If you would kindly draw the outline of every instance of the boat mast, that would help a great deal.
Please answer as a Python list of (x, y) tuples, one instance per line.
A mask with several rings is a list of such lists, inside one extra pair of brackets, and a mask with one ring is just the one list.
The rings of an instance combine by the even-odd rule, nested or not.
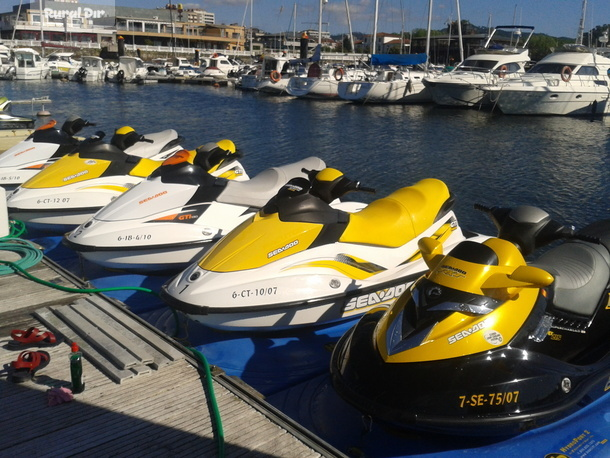
[(378, 11), (379, 1), (377, 0), (375, 1), (374, 18), (374, 24), (373, 35), (371, 45), (371, 54), (375, 54), (376, 45), (377, 27), (378, 15)]
[(351, 52), (354, 53), (355, 49), (353, 37), (351, 20), (349, 7), (348, 0), (345, 0), (346, 9), (348, 25), (349, 36), (349, 40), (351, 45)]
[(253, 0), (250, 0), (250, 54), (252, 57), (253, 53)]
[(428, 19), (427, 29), (426, 46), (426, 64), (427, 68), (429, 66), (430, 54), (430, 48), (431, 30), (432, 12), (433, 4), (433, 0), (429, 0)]
[(587, 0), (583, 0), (581, 19), (579, 25), (576, 44), (579, 45), (583, 45), (584, 27), (586, 12)]
[(458, 32), (459, 44), (460, 58), (460, 62), (463, 62), (464, 58), (463, 39), (462, 35), (461, 18), (460, 4), (459, 0), (456, 0), (457, 10)]
[(17, 26), (17, 22), (18, 22), (20, 17), (22, 4), (22, 0), (20, 0), (19, 6), (16, 19), (15, 21), (15, 25), (13, 27), (11, 42), (11, 46), (14, 46), (15, 35)]
[(39, 0), (40, 16), (40, 22), (41, 42), (41, 53), (42, 57), (45, 57), (44, 44), (44, 11), (43, 0)]
[(294, 56), (296, 53), (295, 45), (296, 43), (296, 21), (297, 7), (297, 3), (295, 2), (293, 6), (293, 47), (292, 52)]
[(319, 12), (318, 31), (318, 44), (321, 45), (322, 41), (322, 15), (323, 1), (325, 0), (320, 0), (319, 3)]

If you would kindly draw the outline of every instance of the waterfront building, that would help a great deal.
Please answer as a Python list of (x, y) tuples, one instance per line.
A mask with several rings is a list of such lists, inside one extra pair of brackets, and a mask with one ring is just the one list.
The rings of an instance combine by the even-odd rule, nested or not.
[(103, 47), (117, 41), (118, 36), (122, 36), (127, 44), (135, 47), (152, 46), (198, 48), (204, 50), (240, 51), (246, 49), (246, 35), (244, 27), (234, 24), (215, 24), (215, 14), (198, 9), (184, 9), (181, 4), (173, 5), (155, 9), (135, 8), (83, 3), (77, 0), (65, 1), (38, 0), (28, 4), (14, 5), (12, 11), (0, 12), (0, 36), (4, 41), (13, 40), (34, 40), (57, 45), (77, 47), (87, 45), (91, 47)]

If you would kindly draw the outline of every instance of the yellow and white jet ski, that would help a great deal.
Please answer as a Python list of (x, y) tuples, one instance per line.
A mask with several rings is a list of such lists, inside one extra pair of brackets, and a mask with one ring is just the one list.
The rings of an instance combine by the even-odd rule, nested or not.
[(0, 154), (0, 185), (7, 190), (13, 190), (20, 185), (60, 158), (76, 149), (81, 140), (75, 135), (85, 127), (96, 125), (76, 116), (71, 116), (63, 124), (60, 129), (56, 127), (57, 121), (53, 120), (39, 127), (27, 138)]
[(374, 307), (391, 305), (427, 268), (416, 243), (420, 237), (432, 237), (448, 249), (466, 238), (451, 210), (454, 200), (446, 185), (438, 179), (425, 179), (412, 186), (401, 188), (388, 196), (346, 211), (330, 203), (350, 191), (367, 190), (335, 169), (327, 168), (318, 173), (312, 183), (302, 178), (291, 181), (262, 209), (223, 238), (197, 262), (162, 286), (161, 295), (169, 305), (208, 326), (226, 330), (275, 330), (296, 326), (317, 325), (355, 317)]
[[(133, 128), (126, 126), (117, 130), (109, 144), (100, 140), (84, 143), (74, 152), (63, 157), (16, 189), (7, 199), (9, 216), (33, 225), (42, 226), (46, 229), (60, 229), (73, 228), (87, 221), (99, 210), (120, 195), (145, 179), (167, 159), (175, 153), (184, 149), (180, 144), (183, 139), (172, 129), (145, 135), (138, 135)], [(227, 168), (243, 169), (239, 163), (227, 164)], [(213, 173), (220, 174), (227, 170), (222, 169)]]

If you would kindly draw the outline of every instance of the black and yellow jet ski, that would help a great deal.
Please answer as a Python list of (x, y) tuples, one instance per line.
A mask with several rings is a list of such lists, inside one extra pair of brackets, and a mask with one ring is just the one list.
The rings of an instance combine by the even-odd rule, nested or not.
[[(430, 271), (413, 284), (389, 309), (372, 310), (341, 338), (333, 352), (331, 364), (332, 383), (341, 397), (380, 423), (402, 428), (416, 428), (445, 433), (496, 436), (510, 435), (548, 424), (564, 417), (610, 391), (610, 219), (593, 223), (576, 233), (553, 220), (546, 212), (534, 207), (519, 207), (512, 209), (486, 208), (499, 230), (499, 236), (480, 243), (464, 240), (444, 256), (439, 243), (430, 238), (421, 239), (419, 245)], [(524, 258), (536, 249), (558, 239), (565, 239), (528, 264)]]

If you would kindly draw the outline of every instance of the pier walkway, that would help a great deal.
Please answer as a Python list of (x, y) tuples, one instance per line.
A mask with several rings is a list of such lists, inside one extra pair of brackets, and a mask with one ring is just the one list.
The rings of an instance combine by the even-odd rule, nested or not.
[[(216, 367), (211, 368), (211, 384), (207, 383), (204, 360), (128, 311), (117, 302), (102, 295), (60, 291), (31, 281), (18, 274), (0, 275), (0, 362), (6, 371), (21, 351), (7, 346), (12, 330), (33, 327), (52, 331), (64, 341), (52, 347), (34, 347), (27, 350), (44, 350), (50, 354), (50, 364), (36, 374), (33, 380), (18, 384), (9, 381), (5, 371), (0, 378), (0, 457), (17, 456), (224, 456), (299, 457), (342, 456), (338, 451), (265, 402), (260, 395), (239, 380), (229, 377)], [(80, 345), (84, 354), (85, 391), (75, 395), (72, 401), (50, 407), (48, 390), (55, 387), (70, 387), (69, 356), (72, 339)], [(83, 288), (78, 280), (46, 258), (27, 271), (44, 280), (68, 287)], [(12, 253), (0, 251), (0, 259), (6, 260)]]

